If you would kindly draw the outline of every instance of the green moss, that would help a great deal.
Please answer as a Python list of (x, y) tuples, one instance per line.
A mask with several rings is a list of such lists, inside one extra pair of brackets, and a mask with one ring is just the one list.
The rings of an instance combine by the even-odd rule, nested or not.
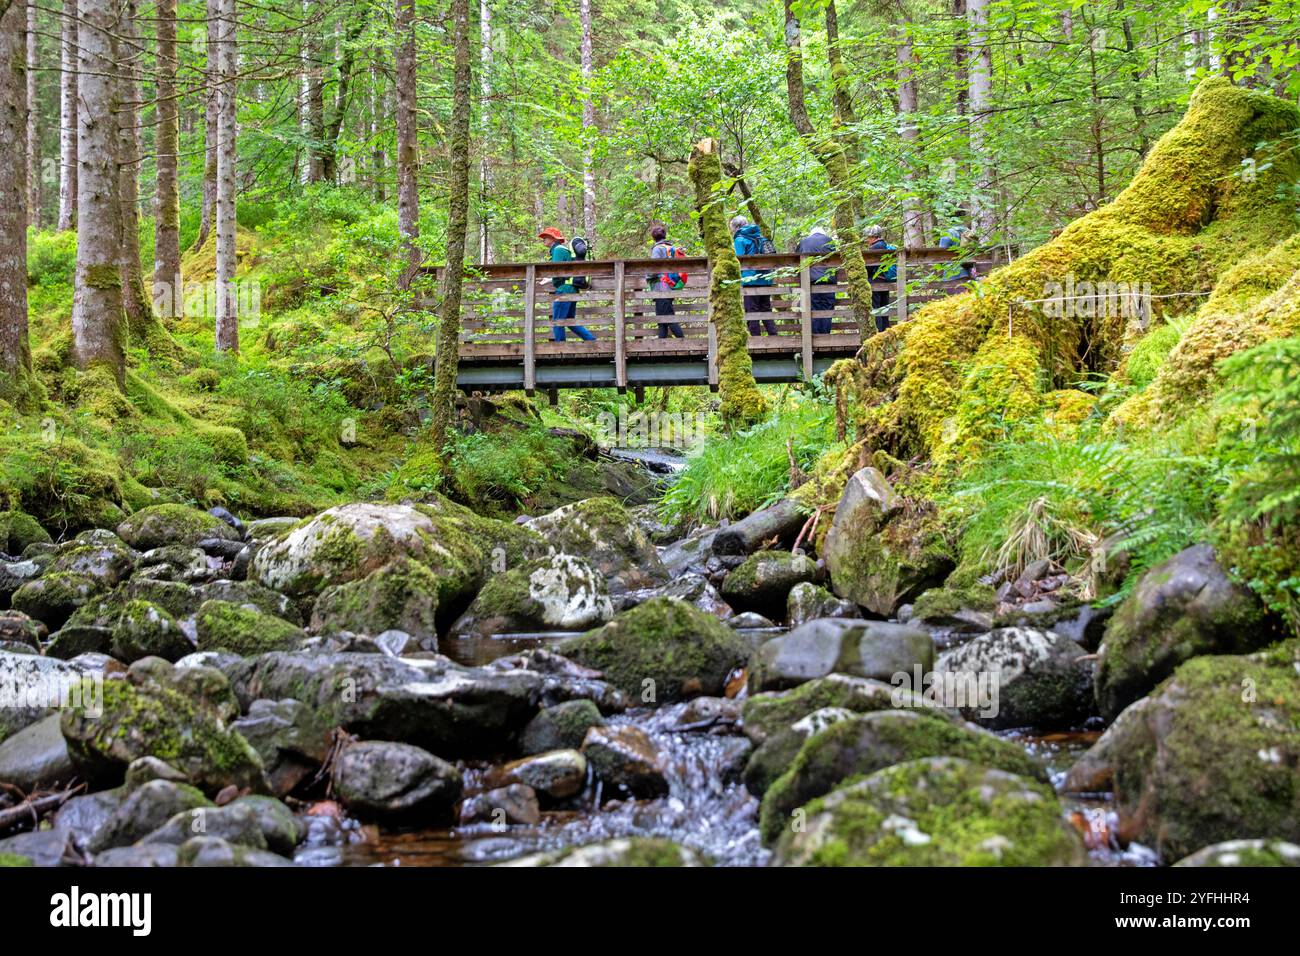
[(205, 602), (199, 607), (196, 618), (199, 651), (224, 651), (247, 657), (295, 648), (306, 636), (301, 629), (280, 618), (225, 601), (211, 600)]
[(0, 852), (0, 868), (7, 868), (30, 867), (35, 865), (33, 861), (28, 857), (12, 853), (4, 852)]
[(206, 538), (238, 539), (236, 532), (222, 520), (204, 511), (178, 504), (162, 504), (145, 508), (133, 514), (117, 527), (118, 536), (135, 548), (142, 551), (173, 544), (192, 545)]
[(1084, 861), (1083, 846), (1061, 818), (1061, 808), (1049, 787), (1029, 780), (992, 773), (986, 767), (960, 760), (918, 760), (887, 768), (861, 780), (848, 783), (806, 807), (810, 836), (789, 832), (783, 836), (778, 861), (816, 866), (1021, 866), (1078, 865)]
[(913, 619), (922, 620), (949, 617), (963, 610), (984, 611), (992, 611), (996, 605), (996, 595), (993, 588), (986, 585), (975, 584), (964, 587), (947, 587), (930, 589), (919, 596), (913, 604)]
[(402, 558), (373, 572), (360, 580), (326, 588), (317, 600), (313, 612), (313, 628), (350, 631), (373, 636), (390, 629), (399, 629), (417, 637), (436, 636), (436, 615), (440, 585), (439, 579), (425, 566), (413, 560)]
[(0, 550), (11, 555), (20, 555), (31, 543), (48, 543), (52, 541), (51, 537), (32, 516), (20, 511), (0, 511)]
[(648, 689), (654, 697), (644, 703), (664, 704), (701, 694), (719, 696), (730, 670), (744, 665), (749, 655), (748, 645), (733, 630), (710, 615), (676, 598), (656, 597), (618, 615), (606, 625), (562, 642), (557, 649), (560, 653), (604, 673), (605, 679), (639, 701)]

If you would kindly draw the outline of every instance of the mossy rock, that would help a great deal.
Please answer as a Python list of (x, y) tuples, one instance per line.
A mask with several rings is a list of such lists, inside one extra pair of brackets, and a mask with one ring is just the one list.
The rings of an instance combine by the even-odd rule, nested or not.
[(437, 639), (436, 615), (439, 599), (439, 583), (437, 577), (423, 564), (408, 558), (400, 558), (359, 580), (327, 587), (316, 600), (312, 613), (311, 628), (316, 633), (334, 633), (343, 630), (372, 637), (391, 629), (401, 630), (420, 640)]
[(246, 657), (251, 657), (275, 651), (294, 650), (306, 637), (305, 632), (287, 621), (251, 608), (223, 601), (211, 600), (203, 603), (196, 612), (197, 646), (198, 651), (224, 651)]
[(36, 865), (30, 857), (13, 853), (5, 852), (0, 852), (0, 868), (9, 868), (32, 867)]
[(721, 696), (731, 670), (746, 665), (750, 647), (735, 631), (708, 614), (677, 598), (657, 597), (619, 614), (603, 626), (558, 644), (558, 652), (582, 664), (602, 671), (606, 680), (633, 699), (649, 704), (669, 703), (700, 695)]
[(1226, 841), (1203, 848), (1175, 863), (1179, 867), (1300, 867), (1300, 846), (1280, 840), (1251, 839)]
[(755, 694), (744, 701), (742, 708), (742, 723), (745, 734), (758, 745), (815, 711), (825, 708), (841, 708), (861, 713), (898, 708), (901, 703), (914, 697), (910, 691), (897, 689), (886, 682), (834, 673), (825, 677), (808, 681), (788, 691)]
[(604, 721), (596, 704), (588, 699), (577, 699), (560, 703), (542, 710), (525, 726), (520, 739), (520, 748), (525, 755), (534, 755), (560, 750), (576, 750), (580, 748), (590, 727), (603, 725)]
[(789, 769), (767, 789), (760, 811), (760, 829), (763, 839), (770, 844), (796, 819), (795, 811), (854, 776), (869, 774), (892, 765), (927, 757), (946, 756), (957, 757), (1047, 783), (1046, 770), (1017, 744), (969, 726), (958, 725), (946, 716), (918, 709), (882, 711), (862, 715), (835, 723), (807, 739)]
[(570, 504), (528, 522), (526, 527), (541, 535), (556, 552), (581, 556), (595, 566), (607, 579), (612, 593), (650, 587), (668, 581), (668, 575), (654, 546), (635, 520), (618, 500), (608, 497), (596, 497)]
[(34, 517), (22, 511), (0, 511), (0, 552), (10, 555), (21, 555), (28, 546), (34, 543), (49, 543), (53, 539)]
[(1041, 782), (972, 761), (950, 757), (932, 757), (897, 764), (845, 785), (805, 806), (801, 827), (783, 831), (774, 863), (785, 866), (1075, 866), (1086, 863), (1085, 850), (1076, 832), (1065, 822), (1055, 794)]
[(587, 629), (608, 621), (613, 615), (613, 607), (604, 576), (585, 560), (568, 554), (556, 554), (529, 562), (489, 578), (466, 612), (451, 628), (455, 634), (473, 633), (485, 636), (497, 633), (554, 629), (561, 630)]
[(722, 596), (738, 611), (753, 611), (778, 620), (783, 616), (791, 590), (798, 584), (815, 582), (820, 576), (816, 563), (805, 554), (793, 554), (787, 551), (760, 551), (751, 555), (725, 576), (720, 589)]
[(1256, 838), (1300, 842), (1300, 644), (1293, 640), (1250, 656), (1218, 655), (1191, 658), (1148, 696), (1132, 704), (1070, 772), (1065, 784), (1072, 789), (1094, 789), (1113, 784), (1121, 839), (1141, 841), (1169, 860), (1180, 858), (1212, 842)]
[(105, 679), (99, 701), (88, 700), (62, 711), (61, 726), (72, 759), (80, 771), (91, 779), (120, 777), (128, 765), (140, 757), (154, 756), (180, 771), (190, 783), (211, 794), (231, 785), (263, 792), (267, 788), (260, 758), (243, 737), (226, 727), (221, 712), (204, 700), (195, 698), (157, 680), (134, 673), (130, 679)]
[(203, 539), (240, 540), (240, 536), (230, 525), (209, 513), (180, 504), (162, 504), (141, 509), (122, 522), (117, 529), (118, 536), (136, 550), (145, 551), (169, 545), (194, 545)]
[(964, 587), (950, 587), (932, 588), (922, 593), (913, 603), (911, 621), (939, 622), (950, 620), (962, 612), (992, 612), (997, 604), (996, 594), (993, 588), (987, 585), (976, 584)]
[(12, 607), (45, 624), (50, 631), (59, 630), (77, 610), (103, 592), (104, 586), (89, 576), (68, 572), (46, 574), (21, 586), (13, 595), (11, 601)]
[(147, 657), (158, 657), (173, 662), (192, 652), (194, 646), (171, 614), (167, 610), (151, 602), (137, 599), (125, 602), (113, 631), (112, 656), (128, 664)]
[(1185, 660), (1203, 654), (1238, 654), (1254, 651), (1276, 640), (1278, 636), (1258, 598), (1248, 589), (1233, 582), (1217, 562), (1212, 547), (1198, 544), (1181, 552), (1144, 574), (1131, 595), (1122, 603), (1106, 627), (1095, 677), (1095, 694), (1103, 717), (1111, 721), (1127, 706), (1165, 679)]

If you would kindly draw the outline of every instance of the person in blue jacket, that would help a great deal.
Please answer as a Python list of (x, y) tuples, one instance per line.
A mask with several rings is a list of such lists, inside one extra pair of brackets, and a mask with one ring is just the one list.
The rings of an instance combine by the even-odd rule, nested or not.
[[(730, 222), (730, 230), (733, 236), (734, 250), (738, 258), (775, 252), (770, 240), (763, 236), (758, 226), (751, 224), (744, 216), (736, 216)], [(743, 288), (768, 287), (774, 285), (768, 271), (742, 268), (741, 274)], [(771, 295), (744, 295), (743, 300), (745, 313), (771, 313)], [(779, 335), (774, 319), (767, 318), (760, 321), (751, 319), (747, 323), (750, 335), (759, 336), (763, 331), (772, 336)]]
[[(564, 322), (572, 322), (576, 315), (576, 301), (569, 300), (552, 302), (552, 328), (554, 342), (565, 342), (566, 336)], [(538, 235), (548, 249), (550, 262), (572, 261), (573, 256), (570, 250), (565, 246), (563, 234), (553, 226), (542, 230)], [(539, 285), (544, 286), (549, 281), (553, 287), (552, 294), (559, 295), (577, 293), (570, 277), (558, 277), (540, 280)], [(588, 341), (594, 340), (595, 336), (583, 325), (567, 325), (581, 340)]]
[[(888, 311), (890, 296), (887, 290), (872, 290), (872, 309), (878, 331), (883, 332), (891, 326)], [(896, 251), (897, 247), (884, 239), (882, 226), (874, 225), (867, 228), (865, 232), (869, 251)], [(887, 267), (879, 266), (873, 267), (869, 272), (872, 281), (891, 282), (897, 281), (897, 268), (895, 263)]]
[[(802, 255), (821, 257), (831, 254), (836, 250), (835, 244), (824, 227), (819, 225), (813, 227), (808, 234), (798, 244), (796, 251)], [(828, 292), (811, 292), (811, 308), (814, 313), (834, 311), (837, 294), (833, 291)], [(836, 280), (835, 270), (823, 265), (812, 265), (809, 270), (812, 285), (825, 284), (834, 284)], [(833, 318), (828, 316), (812, 318), (811, 327), (813, 334), (826, 334), (832, 331)]]

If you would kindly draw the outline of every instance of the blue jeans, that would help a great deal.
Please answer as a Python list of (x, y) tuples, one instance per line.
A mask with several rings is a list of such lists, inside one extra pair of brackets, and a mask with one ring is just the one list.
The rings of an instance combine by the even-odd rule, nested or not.
[[(566, 320), (572, 320), (576, 314), (576, 301), (557, 301), (552, 304), (552, 322), (553, 340), (557, 342), (564, 342), (566, 338), (565, 326), (558, 324)], [(595, 336), (583, 326), (579, 325), (568, 326), (581, 340), (586, 341), (594, 340)]]

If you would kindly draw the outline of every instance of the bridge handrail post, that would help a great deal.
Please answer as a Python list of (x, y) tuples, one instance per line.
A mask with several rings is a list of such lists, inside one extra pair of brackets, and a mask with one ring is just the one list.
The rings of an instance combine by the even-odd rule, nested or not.
[(896, 265), (896, 323), (900, 324), (906, 321), (908, 314), (908, 302), (906, 264), (906, 247), (901, 247), (897, 250)]
[(524, 386), (526, 394), (531, 396), (536, 390), (535, 321), (536, 291), (537, 285), (536, 266), (530, 263), (525, 269), (525, 299), (523, 328), (524, 340)]
[(812, 304), (811, 289), (810, 266), (807, 258), (802, 258), (800, 264), (800, 301), (803, 377), (810, 381), (813, 376)]
[(615, 262), (614, 271), (613, 313), (614, 329), (615, 366), (615, 382), (617, 390), (621, 393), (627, 389), (627, 366), (625, 312), (626, 305), (625, 292), (625, 261), (621, 259)]

